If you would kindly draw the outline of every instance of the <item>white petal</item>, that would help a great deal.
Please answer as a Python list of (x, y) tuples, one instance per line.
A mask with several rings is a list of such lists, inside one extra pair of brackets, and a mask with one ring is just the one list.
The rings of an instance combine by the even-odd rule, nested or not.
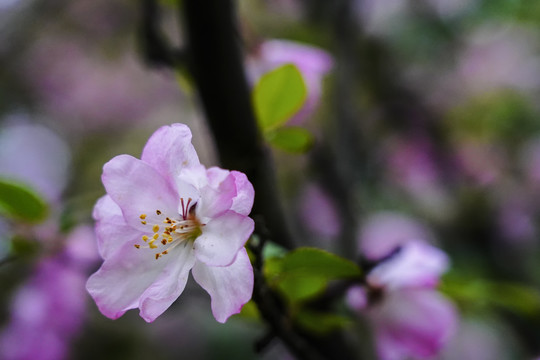
[(193, 276), (197, 283), (207, 291), (211, 297), (211, 304), (213, 315), (217, 321), (223, 323), (232, 315), (240, 312), (243, 305), (251, 299), (253, 288), (253, 270), (249, 258), (245, 249), (241, 249), (238, 253), (234, 262), (230, 265), (226, 267), (212, 267), (200, 262), (196, 263), (193, 269)]
[(110, 318), (115, 319), (121, 316), (128, 310), (138, 307), (140, 297), (156, 280), (168, 264), (174, 258), (168, 258), (164, 257), (156, 260), (153, 253), (148, 249), (136, 249), (133, 242), (128, 242), (108, 258), (105, 261), (97, 272), (90, 277), (87, 283), (87, 289), (95, 301), (98, 307), (103, 314)]
[[(128, 155), (121, 155), (114, 158), (104, 165), (102, 180), (108, 194), (121, 209), (127, 224), (142, 231), (151, 232), (151, 224), (161, 224), (164, 216), (158, 217), (155, 210), (159, 210), (166, 216), (176, 216), (179, 199), (176, 193), (171, 186), (156, 170), (146, 163)], [(144, 214), (148, 217), (144, 220), (150, 225), (145, 226), (141, 223), (140, 214)]]
[(111, 256), (111, 254), (120, 248), (127, 242), (132, 242), (141, 239), (143, 233), (133, 228), (126, 223), (120, 208), (107, 194), (97, 201), (93, 213), (93, 217), (96, 222), (95, 228), (98, 250), (101, 256), (105, 259)]
[[(173, 124), (169, 126), (164, 126), (157, 130), (150, 138), (144, 148), (141, 159), (159, 171), (164, 178), (173, 181), (178, 177), (182, 169), (196, 165), (199, 165), (199, 160), (196, 151), (191, 143), (192, 135), (190, 130), (185, 124)], [(174, 185), (172, 181), (170, 185)]]
[(195, 252), (198, 260), (210, 266), (227, 266), (233, 262), (237, 253), (244, 245), (253, 231), (254, 227), (254, 221), (248, 217), (236, 213), (232, 211), (228, 211), (217, 218), (213, 219), (203, 227), (203, 234), (196, 239), (194, 244)]
[(164, 255), (156, 261), (166, 260), (170, 260), (168, 265), (150, 287), (145, 291), (141, 297), (139, 305), (141, 317), (148, 322), (152, 322), (167, 309), (178, 298), (185, 288), (188, 279), (189, 273), (195, 262), (192, 246), (188, 243), (174, 247), (167, 255)]

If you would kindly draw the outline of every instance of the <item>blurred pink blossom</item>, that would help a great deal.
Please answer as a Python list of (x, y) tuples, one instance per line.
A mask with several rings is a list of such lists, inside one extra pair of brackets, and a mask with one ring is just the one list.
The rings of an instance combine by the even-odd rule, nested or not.
[(0, 335), (0, 358), (8, 360), (59, 360), (68, 358), (70, 343), (77, 337), (85, 320), (87, 295), (85, 289), (85, 283), (88, 269), (97, 258), (97, 251), (91, 228), (79, 227), (66, 237), (66, 249), (52, 256), (44, 258), (39, 261), (30, 277), (17, 291), (12, 301), (9, 322)]
[[(46, 110), (63, 121), (63, 125), (69, 129), (81, 132), (107, 129), (127, 125), (145, 119), (153, 109), (179, 99), (180, 94), (172, 73), (166, 76), (162, 73), (149, 71), (136, 59), (135, 54), (128, 53), (112, 58), (105, 57), (90, 48), (85, 48), (80, 44), (68, 38), (57, 38), (48, 36), (39, 40), (27, 55), (28, 60), (24, 67), (24, 76)], [(40, 59), (38, 67), (35, 59)]]
[(428, 358), (436, 355), (454, 333), (457, 323), (457, 313), (452, 303), (434, 289), (440, 277), (449, 268), (449, 259), (443, 251), (428, 244), (425, 240), (431, 237), (427, 229), (412, 219), (396, 213), (382, 213), (374, 216), (366, 222), (360, 236), (360, 247), (363, 256), (370, 260), (380, 260), (367, 274), (365, 285), (351, 287), (347, 294), (347, 302), (351, 308), (364, 315), (373, 326), (377, 352), (381, 360), (399, 360), (412, 358)]
[(256, 82), (257, 79), (265, 73), (285, 64), (290, 63), (294, 64), (302, 74), (308, 93), (307, 98), (303, 106), (300, 110), (289, 122), (289, 124), (298, 125), (314, 113), (319, 103), (322, 93), (322, 81), (324, 76), (330, 71), (333, 66), (333, 58), (325, 51), (316, 47), (288, 40), (268, 40), (261, 43), (257, 49), (257, 53), (248, 59), (247, 70), (252, 82)]
[(7, 125), (0, 129), (0, 177), (6, 178), (25, 183), (51, 203), (58, 203), (62, 192), (68, 180), (69, 165), (71, 156), (67, 144), (58, 136), (46, 127), (30, 123), (28, 118), (23, 115), (13, 115), (6, 119)]
[(462, 52), (459, 62), (456, 80), (456, 90), (463, 94), (476, 94), (490, 91), (500, 88), (511, 88), (519, 90), (539, 89), (540, 85), (540, 65), (539, 58), (535, 52), (538, 42), (538, 34), (532, 30), (509, 23), (498, 24), (489, 24), (479, 28), (474, 28), (474, 32), (467, 37), (467, 42)]
[(300, 216), (303, 222), (308, 229), (315, 234), (322, 235), (329, 238), (336, 237), (340, 232), (342, 225), (335, 204), (321, 188), (313, 184), (309, 184), (305, 188), (301, 196), (300, 203)]
[(365, 220), (357, 237), (361, 254), (369, 260), (378, 260), (385, 257), (401, 245), (412, 241), (416, 241), (420, 240), (428, 242), (433, 242), (434, 236), (430, 230), (418, 220), (398, 212), (385, 211), (373, 214)]

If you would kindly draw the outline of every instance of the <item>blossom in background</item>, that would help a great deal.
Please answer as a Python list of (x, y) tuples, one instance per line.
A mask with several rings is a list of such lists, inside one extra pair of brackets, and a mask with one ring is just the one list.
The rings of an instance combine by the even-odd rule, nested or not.
[(311, 232), (316, 235), (321, 235), (328, 238), (333, 238), (337, 236), (341, 230), (342, 224), (335, 204), (329, 196), (318, 186), (313, 184), (308, 184), (304, 189), (300, 199), (300, 217), (302, 221), (307, 228)]
[(104, 262), (101, 268), (87, 281), (87, 288), (102, 313), (113, 319), (120, 317), (129, 309), (140, 308), (140, 315), (148, 322), (153, 321), (169, 307), (184, 290), (190, 270), (195, 280), (210, 294), (213, 316), (220, 322), (225, 322), (229, 316), (239, 312), (241, 308), (251, 297), (253, 286), (253, 270), (244, 246), (254, 228), (254, 221), (248, 217), (254, 198), (254, 190), (244, 173), (216, 168), (204, 169), (191, 143), (191, 132), (185, 124), (162, 127), (151, 136), (144, 149), (140, 160), (127, 155), (116, 156), (104, 166), (102, 178), (107, 194), (99, 200), (94, 209), (98, 247)]
[(330, 71), (333, 65), (333, 59), (327, 52), (319, 48), (292, 41), (282, 40), (268, 40), (261, 43), (258, 48), (256, 55), (249, 59), (247, 69), (251, 79), (254, 83), (262, 75), (282, 65), (289, 63), (293, 64), (298, 68), (302, 75), (307, 89), (307, 97), (303, 106), (288, 123), (292, 125), (297, 125), (313, 114), (317, 107), (321, 97), (323, 77)]
[(393, 247), (387, 246), (386, 258), (380, 259), (382, 246), (367, 253), (368, 260), (380, 260), (375, 267), (368, 272), (365, 285), (352, 287), (347, 293), (347, 302), (351, 308), (364, 315), (373, 326), (377, 353), (382, 360), (400, 360), (412, 357), (425, 358), (436, 355), (454, 333), (458, 316), (452, 303), (434, 289), (440, 277), (447, 269), (450, 262), (444, 252), (424, 242), (409, 237), (398, 243), (392, 238), (388, 245), (393, 244)]
[[(42, 253), (26, 281), (22, 283), (13, 296), (8, 321), (4, 329), (0, 333), (0, 358), (12, 360), (34, 359), (39, 360), (57, 360), (67, 358), (69, 351), (70, 343), (77, 335), (83, 324), (87, 297), (84, 286), (88, 269), (96, 259), (95, 240), (91, 228), (80, 226), (71, 231), (67, 236), (61, 233), (59, 229), (58, 218), (61, 206), (61, 194), (67, 182), (70, 157), (69, 149), (63, 140), (44, 126), (33, 124), (22, 114), (10, 116), (4, 120), (9, 124), (0, 130), (0, 177), (25, 184), (35, 190), (48, 204), (51, 209), (50, 216), (41, 224), (19, 226), (12, 221), (3, 223), (2, 232), (6, 242), (15, 235), (40, 242)], [(8, 252), (7, 245), (3, 252)]]
[[(114, 58), (106, 57), (90, 47), (83, 47), (71, 38), (45, 34), (30, 48), (27, 57), (29, 61), (25, 63), (23, 76), (45, 111), (61, 122), (65, 128), (75, 132), (83, 133), (123, 126), (148, 119), (152, 112), (180, 99), (180, 94), (173, 77), (166, 74), (149, 72), (138, 62), (137, 58), (129, 54)], [(33, 59), (43, 59), (38, 68)]]
[(373, 261), (380, 260), (389, 254), (402, 244), (414, 239), (422, 239), (428, 242), (433, 242), (434, 236), (429, 228), (417, 220), (402, 213), (389, 211), (384, 211), (373, 214), (366, 218), (361, 227), (361, 231), (357, 236), (359, 240), (359, 248), (362, 255), (368, 259)]
[(8, 116), (5, 121), (9, 124), (0, 129), (0, 177), (22, 182), (34, 189), (50, 203), (57, 203), (68, 179), (69, 165), (71, 157), (68, 146), (61, 138), (46, 127), (30, 123), (30, 119), (22, 114)]
[(85, 320), (87, 294), (84, 290), (88, 270), (96, 258), (97, 254), (92, 229), (81, 225), (67, 236), (65, 248), (60, 252), (52, 256), (43, 258), (38, 262), (28, 280), (18, 289), (13, 298), (10, 310), (10, 321), (0, 334), (0, 358), (12, 360), (56, 360), (68, 358), (70, 343), (79, 333)]

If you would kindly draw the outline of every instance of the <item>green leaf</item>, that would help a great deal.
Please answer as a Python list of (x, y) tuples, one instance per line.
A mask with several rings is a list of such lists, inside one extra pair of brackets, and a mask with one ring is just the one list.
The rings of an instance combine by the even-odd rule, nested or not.
[(313, 135), (306, 129), (299, 127), (283, 127), (270, 132), (266, 133), (266, 139), (274, 146), (285, 151), (295, 153), (304, 153), (310, 149), (314, 141)]
[(328, 313), (323, 313), (304, 310), (296, 314), (296, 322), (305, 329), (315, 334), (324, 335), (349, 325), (353, 322), (345, 316)]
[(505, 282), (498, 282), (479, 279), (471, 279), (459, 278), (454, 275), (453, 277), (444, 277), (440, 287), (441, 291), (465, 307), (482, 308), (495, 308), (504, 309), (525, 316), (540, 316), (540, 292), (536, 289), (521, 284)]
[(313, 248), (300, 248), (291, 252), (282, 258), (274, 258), (266, 260), (265, 269), (265, 274), (271, 286), (275, 287), (291, 301), (296, 302), (308, 299), (314, 297), (325, 289), (329, 281), (336, 279), (360, 277), (361, 273), (360, 268), (352, 262), (322, 250)]
[(38, 222), (44, 220), (48, 212), (47, 204), (36, 192), (26, 185), (10, 180), (4, 179), (0, 179), (0, 214), (1, 214), (7, 217), (30, 222)]
[(263, 75), (255, 86), (253, 93), (253, 98), (256, 115), (260, 126), (264, 132), (272, 130), (282, 125), (290, 119), (302, 106), (305, 101), (307, 94), (307, 90), (301, 74), (297, 68), (291, 64), (286, 64), (271, 71)]
[(282, 270), (286, 273), (298, 273), (315, 275), (327, 278), (340, 278), (357, 277), (361, 275), (361, 269), (353, 262), (323, 250), (315, 248), (303, 247), (290, 252), (284, 259)]

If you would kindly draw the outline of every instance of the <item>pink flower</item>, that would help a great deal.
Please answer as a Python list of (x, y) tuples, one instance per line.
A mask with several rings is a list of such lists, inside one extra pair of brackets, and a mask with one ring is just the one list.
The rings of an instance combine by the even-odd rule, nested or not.
[(301, 196), (300, 203), (300, 216), (302, 221), (311, 232), (316, 235), (321, 235), (327, 238), (333, 238), (337, 236), (341, 230), (342, 224), (335, 204), (329, 196), (318, 186), (313, 184), (309, 184), (305, 188)]
[(252, 79), (255, 80), (265, 73), (288, 63), (294, 64), (298, 68), (302, 75), (308, 92), (304, 105), (294, 117), (290, 120), (290, 124), (297, 125), (313, 114), (317, 108), (322, 92), (322, 81), (324, 76), (330, 71), (333, 66), (333, 59), (327, 52), (319, 48), (292, 41), (282, 40), (268, 40), (260, 44), (256, 58), (251, 59), (248, 63), (248, 70)]
[(191, 143), (191, 131), (183, 123), (161, 128), (152, 135), (145, 147), (140, 160), (127, 155), (120, 155), (105, 164), (102, 177), (107, 195), (100, 199), (94, 209), (98, 247), (105, 263), (88, 281), (87, 288), (102, 313), (114, 320), (130, 309), (139, 307), (141, 317), (151, 323), (168, 308), (184, 290), (190, 270), (195, 280), (210, 294), (212, 311), (216, 320), (223, 323), (230, 316), (238, 312), (251, 297), (253, 286), (253, 271), (244, 246), (254, 228), (254, 221), (248, 217), (254, 198), (254, 188), (243, 173), (216, 168), (204, 169)]
[(350, 289), (347, 295), (347, 302), (352, 308), (365, 315), (374, 328), (377, 352), (382, 360), (397, 360), (412, 358), (424, 358), (436, 355), (455, 331), (457, 318), (453, 304), (434, 289), (441, 274), (445, 272), (448, 266), (448, 259), (445, 253), (438, 249), (419, 241), (410, 241), (401, 245), (395, 254), (382, 261), (367, 274), (366, 280), (367, 286), (357, 286)]
[(28, 280), (17, 291), (11, 304), (9, 322), (0, 334), (0, 358), (12, 360), (58, 360), (68, 358), (70, 344), (80, 332), (85, 320), (85, 316), (87, 296), (84, 286), (88, 269), (93, 264), (97, 254), (93, 232), (87, 226), (79, 226), (66, 237), (66, 247), (60, 252), (51, 257), (41, 259)]

